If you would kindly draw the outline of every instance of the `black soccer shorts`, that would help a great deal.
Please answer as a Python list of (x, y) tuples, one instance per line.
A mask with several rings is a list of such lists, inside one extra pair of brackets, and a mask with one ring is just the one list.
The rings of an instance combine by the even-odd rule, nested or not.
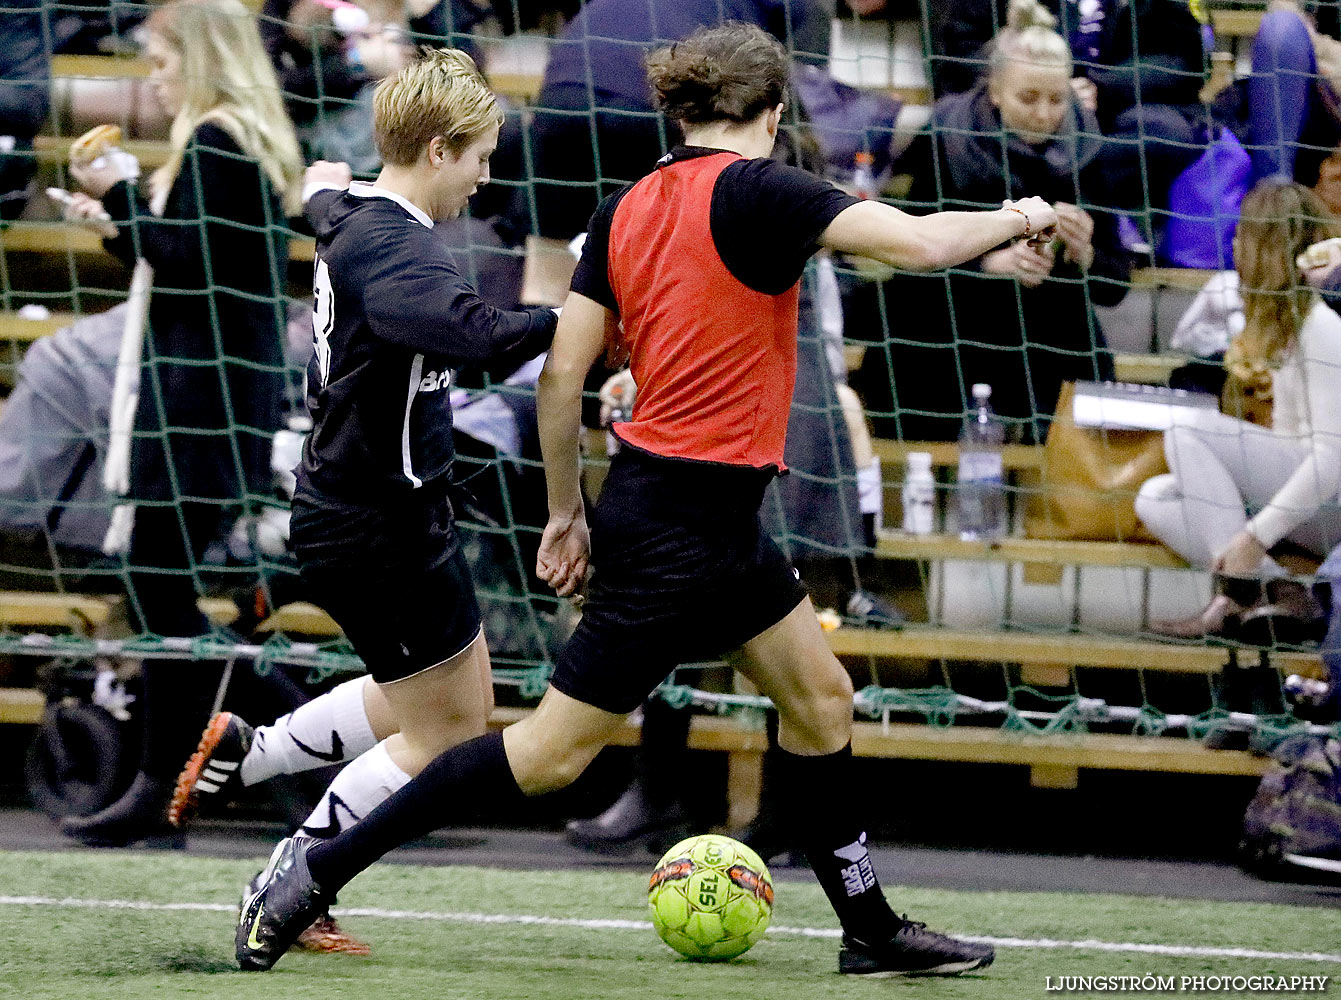
[(770, 628), (796, 608), (808, 594), (788, 560), (760, 525), (759, 510), (771, 472), (657, 457), (624, 445), (612, 465), (599, 502), (591, 513), (593, 575), (579, 625), (558, 657), (551, 683), (559, 692), (614, 714), (631, 712), (678, 664), (719, 658)]
[(313, 600), (337, 622), (377, 683), (389, 683), (409, 677), (464, 651), (481, 631), (481, 618), (468, 565), (461, 550), (449, 499), (436, 490), (436, 495), (400, 499), (374, 507), (296, 497), (292, 504), (291, 545), (297, 556), (301, 574)]

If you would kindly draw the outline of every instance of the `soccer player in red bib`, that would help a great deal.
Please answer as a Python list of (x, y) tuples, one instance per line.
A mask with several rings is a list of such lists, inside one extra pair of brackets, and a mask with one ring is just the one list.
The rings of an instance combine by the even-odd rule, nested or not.
[[(649, 76), (662, 108), (683, 125), (685, 140), (641, 180), (598, 207), (540, 385), (539, 408), (550, 508), (537, 573), (561, 595), (573, 594), (595, 564), (581, 623), (558, 659), (549, 689), (534, 713), (514, 726), (449, 749), (360, 822), (325, 843), (292, 838), (275, 850), (266, 882), (241, 915), (235, 945), (243, 968), (270, 968), (296, 934), (354, 875), (403, 842), (460, 821), (465, 803), (503, 805), (564, 787), (580, 774), (631, 712), (677, 664), (737, 652), (736, 665), (776, 704), (794, 842), (804, 851), (844, 930), (838, 970), (851, 975), (954, 975), (991, 964), (992, 947), (939, 934), (894, 912), (882, 893), (868, 853), (860, 803), (866, 791), (851, 778), (852, 684), (823, 639), (811, 602), (785, 557), (760, 527), (758, 513), (766, 484), (780, 472), (796, 362), (798, 281), (808, 258), (821, 247), (868, 256), (902, 268), (931, 270), (960, 264), (1012, 239), (1045, 235), (1057, 222), (1050, 206), (1034, 197), (992, 211), (911, 217), (877, 201), (858, 201), (823, 181), (769, 159), (783, 110), (789, 61), (784, 48), (757, 27), (731, 24), (701, 31), (649, 57)], [(599, 355), (616, 344), (627, 350), (639, 394), (631, 420), (616, 427), (622, 442), (588, 526), (578, 482), (579, 408), (584, 377)]]

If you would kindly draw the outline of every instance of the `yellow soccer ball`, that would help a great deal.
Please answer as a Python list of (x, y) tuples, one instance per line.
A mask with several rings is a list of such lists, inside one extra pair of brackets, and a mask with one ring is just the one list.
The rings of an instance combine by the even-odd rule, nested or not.
[(764, 934), (771, 919), (774, 893), (771, 877), (761, 858), (749, 847), (726, 836), (701, 834), (674, 845), (656, 865), (649, 882), (649, 901), (654, 927), (664, 942), (684, 956), (698, 961), (723, 961), (738, 957), (755, 944)]

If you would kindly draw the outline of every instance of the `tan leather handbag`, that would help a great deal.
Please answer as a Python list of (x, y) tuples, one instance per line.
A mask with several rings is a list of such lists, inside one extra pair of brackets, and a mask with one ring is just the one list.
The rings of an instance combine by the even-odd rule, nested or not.
[(1163, 448), (1163, 432), (1076, 427), (1073, 415), (1074, 384), (1064, 384), (1045, 446), (1040, 483), (1031, 491), (1025, 517), (1026, 537), (1065, 540), (1156, 542), (1136, 518), (1132, 502), (1145, 480), (1168, 471)]

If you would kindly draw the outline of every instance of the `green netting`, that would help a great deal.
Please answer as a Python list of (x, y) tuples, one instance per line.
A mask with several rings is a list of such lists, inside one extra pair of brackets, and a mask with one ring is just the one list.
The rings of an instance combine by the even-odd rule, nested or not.
[[(1168, 605), (1191, 611), (1207, 597), (1206, 575), (1152, 562), (1129, 509), (1139, 482), (1121, 483), (1098, 498), (1109, 528), (1094, 538), (1143, 545), (1126, 553), (1083, 551), (1036, 561), (1068, 565), (1060, 583), (1028, 583), (1028, 548), (956, 547), (954, 462), (937, 463), (938, 533), (920, 540), (898, 534), (904, 456), (918, 442), (955, 440), (975, 381), (993, 382), (1016, 458), (1007, 463), (1012, 536), (1058, 533), (1031, 511), (1045, 500), (1094, 499), (1095, 490), (1040, 459), (1060, 382), (1123, 376), (1119, 355), (1149, 355), (1167, 347), (1170, 315), (1190, 298), (1177, 277), (1134, 280), (1129, 261), (1108, 260), (1051, 278), (1060, 298), (1041, 303), (1010, 277), (988, 280), (976, 264), (915, 276), (841, 258), (812, 265), (805, 278), (791, 475), (769, 496), (764, 515), (824, 606), (836, 608), (843, 637), (865, 626), (846, 604), (854, 589), (878, 594), (901, 607), (917, 628), (944, 628), (945, 651), (902, 656), (897, 633), (871, 630), (871, 642), (839, 644), (859, 686), (855, 709), (874, 720), (993, 726), (1020, 734), (1106, 732), (1201, 737), (1228, 726), (1278, 734), (1301, 725), (1280, 697), (1279, 678), (1308, 664), (1267, 658), (1252, 672), (1258, 653), (1225, 644), (1198, 669), (1166, 665), (1164, 646), (1131, 647), (1131, 669), (1082, 665), (1043, 684), (1011, 648), (1022, 637), (1068, 637), (1078, 644), (1145, 637), (1150, 616)], [(10, 407), (28, 408), (27, 453), (4, 453), (24, 468), (0, 503), (6, 522), (0, 586), (16, 595), (0, 621), (0, 656), (79, 660), (96, 656), (251, 661), (259, 671), (290, 664), (320, 678), (362, 667), (344, 640), (252, 630), (276, 608), (304, 597), (293, 561), (273, 537), (287, 506), (283, 491), (261, 482), (231, 504), (215, 543), (175, 574), (181, 588), (238, 604), (238, 627), (187, 640), (46, 625), (26, 611), (24, 592), (122, 594), (138, 602), (134, 563), (98, 550), (114, 501), (98, 485), (120, 324), (96, 316), (126, 299), (130, 275), (39, 196), (0, 233), (0, 291), (8, 332), (0, 374)], [(481, 4), (447, 4), (437, 35), (418, 32), (416, 41), (468, 46), (510, 97), (494, 180), (477, 207), (508, 214), (515, 226), (507, 242), (478, 227), (460, 235), (464, 259), (482, 286), (523, 266), (525, 233), (548, 235), (545, 203), (597, 198), (625, 181), (603, 130), (646, 121), (663, 148), (674, 136), (656, 115), (623, 105), (595, 114), (569, 106), (537, 112), (538, 80), (557, 20), (514, 0), (491, 18)], [(997, 129), (1002, 176), (990, 197), (956, 187), (960, 143), (977, 136), (971, 118), (920, 132), (914, 106), (927, 103), (938, 74), (977, 63), (938, 49), (945, 13), (926, 3), (905, 21), (792, 18), (784, 32), (800, 62), (819, 64), (871, 93), (896, 92), (906, 105), (898, 128), (824, 119), (818, 104), (792, 100), (787, 132), (801, 159), (850, 184), (853, 164), (835, 163), (833, 149), (874, 149), (881, 172), (891, 148), (902, 154), (882, 177), (884, 199), (913, 211), (990, 207), (1015, 194), (1004, 177), (1016, 147)], [(489, 517), (461, 523), (482, 601), (497, 679), (531, 700), (542, 692), (572, 613), (537, 585), (530, 564), (544, 517), (542, 471), (533, 450), (500, 449), (489, 437), (461, 442), (457, 479), (470, 476)], [(184, 291), (209, 304), (211, 348), (186, 363), (219, 372), (226, 363), (269, 374), (282, 403), (298, 417), (311, 270), (304, 237), (268, 210), (259, 220), (184, 218), (206, 243), (204, 284)], [(147, 85), (112, 67), (40, 62), (16, 79), (33, 101), (51, 95), (49, 120), (37, 143), (35, 184), (73, 187), (61, 153), (70, 138), (98, 120), (118, 120), (151, 172), (165, 150), (165, 124), (152, 118)], [(315, 54), (309, 86), (287, 94), (308, 156), (348, 159), (359, 175), (371, 176), (368, 87), (328, 89), (331, 51), (341, 43), (331, 28), (268, 22), (290, 48)], [(234, 292), (215, 283), (210, 242), (238, 231), (274, 239), (271, 289), (233, 297), (270, 308), (273, 340), (295, 346), (263, 357), (230, 355), (219, 303)], [(1154, 240), (1174, 212), (1158, 189), (1160, 163), (1142, 117), (1131, 131), (1090, 135), (1084, 125), (1067, 141), (1131, 151), (1140, 202), (1115, 204), (1113, 190), (1088, 184), (1074, 201), (1104, 228), (1122, 223), (1141, 240)], [(673, 704), (757, 718), (768, 703), (757, 696), (724, 693), (694, 669), (682, 669), (658, 693)], [(591, 157), (593, 177), (546, 173), (534, 126), (545, 114), (577, 120), (585, 138), (569, 150), (574, 160)], [(62, 40), (63, 23), (92, 9), (46, 2), (5, 15), (32, 17), (47, 53)], [(176, 513), (177, 528), (210, 500), (170, 475), (170, 498), (140, 505)], [(489, 396), (522, 403), (533, 391), (480, 374), (461, 377), (472, 405)], [(239, 464), (242, 447), (279, 427), (249, 425), (230, 411), (229, 427), (211, 431)], [(148, 8), (122, 4), (111, 10), (113, 48), (134, 50), (133, 24)], [(956, 636), (985, 629), (1001, 637), (998, 657), (957, 653)], [(1129, 431), (1089, 432), (1099, 452), (1127, 447)], [(593, 491), (606, 460), (598, 431), (587, 464)], [(35, 305), (62, 315), (25, 328), (17, 313)], [(861, 393), (864, 414), (844, 417), (845, 381)], [(1173, 71), (1201, 86), (1212, 59)], [(68, 315), (79, 318), (74, 334), (37, 338)], [(1163, 138), (1163, 147), (1202, 152), (1204, 139)], [(885, 520), (872, 549), (862, 520), (873, 511)], [(590, 36), (584, 49), (614, 52), (619, 40)], [(830, 162), (805, 160), (815, 136)], [(1147, 47), (1130, 22), (1136, 63)], [(583, 88), (589, 101), (601, 89), (590, 75)], [(209, 199), (195, 174), (197, 200)]]

